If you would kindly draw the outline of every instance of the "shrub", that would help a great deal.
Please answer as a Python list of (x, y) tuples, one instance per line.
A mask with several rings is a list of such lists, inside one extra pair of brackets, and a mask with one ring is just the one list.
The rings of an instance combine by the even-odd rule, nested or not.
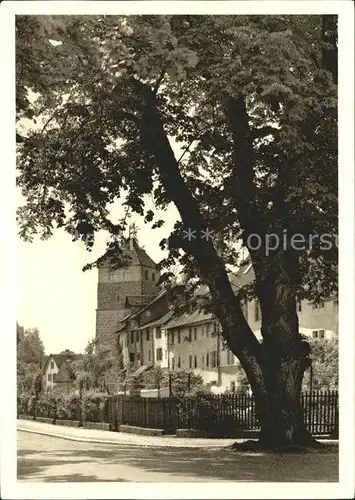
[(67, 408), (67, 414), (69, 419), (72, 420), (80, 420), (81, 418), (81, 400), (79, 394), (76, 392), (72, 392), (67, 395), (66, 396), (64, 400), (65, 407)]
[(252, 406), (238, 405), (231, 407), (231, 396), (223, 395), (216, 396), (203, 389), (194, 391), (194, 393), (178, 397), (178, 410), (180, 425), (189, 428), (194, 428), (205, 431), (216, 437), (235, 436), (238, 429), (245, 428), (246, 420), (253, 420), (252, 424), (256, 425), (254, 412)]
[(89, 391), (83, 395), (82, 403), (83, 413), (83, 420), (89, 422), (103, 422), (105, 419), (105, 411), (108, 399), (106, 394), (99, 393), (94, 391)]
[(56, 396), (50, 392), (46, 393), (42, 393), (37, 401), (37, 410), (36, 412), (38, 416), (49, 418), (56, 418), (57, 400)]
[(195, 428), (212, 433), (216, 426), (217, 420), (217, 413), (214, 407), (213, 397), (205, 391), (197, 391), (193, 394), (182, 394), (177, 397), (177, 406), (180, 422), (181, 420), (182, 425), (188, 428)]
[[(60, 420), (82, 420), (92, 422), (102, 422), (106, 418), (107, 402), (107, 394), (103, 394), (95, 391), (89, 391), (83, 394), (82, 400), (77, 391), (67, 394), (63, 394), (59, 392), (51, 391), (52, 392), (42, 393), (37, 401), (36, 410), (37, 416), (49, 418), (54, 418)], [(35, 396), (30, 393), (25, 393), (18, 396), (18, 414), (34, 415)]]
[(26, 392), (21, 394), (20, 394), (17, 400), (17, 415), (26, 414), (28, 415), (33, 413), (33, 394), (30, 392)]

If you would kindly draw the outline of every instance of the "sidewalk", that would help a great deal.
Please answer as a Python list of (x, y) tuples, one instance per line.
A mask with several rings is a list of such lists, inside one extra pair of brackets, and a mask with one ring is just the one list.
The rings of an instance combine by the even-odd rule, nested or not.
[(118, 445), (122, 444), (134, 446), (157, 447), (192, 448), (221, 448), (229, 446), (236, 442), (243, 442), (245, 439), (222, 439), (188, 438), (178, 438), (171, 436), (144, 436), (132, 434), (90, 429), (86, 429), (49, 424), (40, 422), (25, 420), (17, 420), (17, 430), (23, 431), (76, 441)]

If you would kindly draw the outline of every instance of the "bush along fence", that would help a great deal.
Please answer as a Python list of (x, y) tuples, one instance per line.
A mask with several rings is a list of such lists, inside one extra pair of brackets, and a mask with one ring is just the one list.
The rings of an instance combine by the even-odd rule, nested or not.
[[(224, 437), (234, 437), (247, 432), (260, 430), (256, 414), (253, 396), (241, 394), (231, 394), (213, 395), (207, 394), (187, 395), (183, 397), (157, 398), (149, 398), (91, 393), (86, 393), (81, 397), (75, 394), (63, 395), (46, 394), (38, 396), (21, 396), (18, 401), (18, 417), (26, 415), (33, 419), (49, 421), (60, 424), (65, 421), (72, 425), (105, 428), (115, 431), (122, 430), (120, 426), (131, 426), (140, 428), (161, 430), (165, 434), (182, 434), (183, 429), (201, 436)], [(314, 391), (302, 393), (305, 423), (312, 435), (325, 435), (338, 436), (338, 391)]]

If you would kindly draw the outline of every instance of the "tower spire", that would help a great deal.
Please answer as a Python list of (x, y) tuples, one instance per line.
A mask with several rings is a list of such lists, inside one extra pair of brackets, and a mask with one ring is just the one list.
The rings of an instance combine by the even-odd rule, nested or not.
[(129, 245), (131, 250), (133, 250), (133, 245), (135, 240), (137, 240), (137, 229), (138, 229), (135, 223), (134, 223), (130, 225), (129, 226)]

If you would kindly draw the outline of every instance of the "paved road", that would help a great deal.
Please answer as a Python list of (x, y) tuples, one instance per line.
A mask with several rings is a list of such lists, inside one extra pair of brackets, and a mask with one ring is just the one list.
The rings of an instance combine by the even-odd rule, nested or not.
[(152, 448), (133, 445), (113, 445), (76, 442), (22, 431), (18, 431), (18, 480), (22, 482), (95, 482), (99, 481), (130, 482), (248, 481), (338, 481), (338, 455), (334, 446), (328, 446), (332, 451), (303, 454), (289, 454), (235, 453), (228, 449), (212, 449)]

